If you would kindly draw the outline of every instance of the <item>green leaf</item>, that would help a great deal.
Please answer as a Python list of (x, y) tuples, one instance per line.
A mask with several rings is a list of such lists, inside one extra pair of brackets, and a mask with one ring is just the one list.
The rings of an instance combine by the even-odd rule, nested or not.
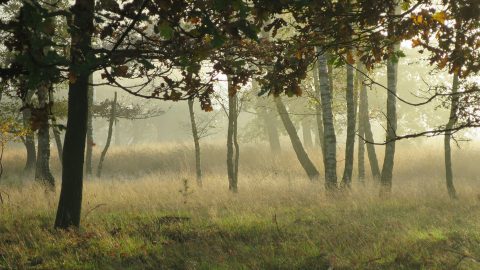
[(158, 31), (161, 37), (167, 40), (168, 40), (172, 39), (174, 34), (174, 29), (167, 23), (169, 22), (163, 22), (159, 25), (158, 26)]

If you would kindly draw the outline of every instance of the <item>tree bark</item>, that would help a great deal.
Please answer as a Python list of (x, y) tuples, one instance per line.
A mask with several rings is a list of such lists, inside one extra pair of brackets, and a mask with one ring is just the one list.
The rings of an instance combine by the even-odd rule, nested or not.
[(343, 175), (342, 180), (342, 187), (350, 188), (352, 179), (354, 156), (355, 137), (356, 127), (356, 108), (354, 90), (354, 71), (352, 65), (347, 65), (347, 87), (346, 91), (347, 113), (347, 134), (346, 139), (345, 158), (345, 162)]
[(113, 102), (112, 102), (110, 115), (108, 132), (107, 137), (107, 139), (103, 150), (102, 151), (97, 169), (97, 177), (101, 177), (102, 172), (103, 164), (105, 158), (110, 145), (113, 132), (113, 126), (115, 122), (116, 116), (116, 115), (117, 93), (115, 91)]
[(50, 109), (50, 113), (52, 124), (52, 133), (53, 133), (57, 148), (58, 156), (61, 165), (62, 161), (63, 147), (61, 137), (61, 132), (58, 126), (58, 124), (56, 120), (56, 116), (53, 114), (52, 109), (53, 106), (55, 101), (53, 91), (53, 87), (52, 84), (49, 88), (49, 95)]
[[(364, 133), (364, 137), (367, 142), (374, 142), (373, 134), (370, 121), (369, 112), (367, 85), (363, 82), (366, 78), (362, 74), (362, 80), (360, 92), (359, 103), (359, 119), (362, 124)], [(373, 179), (377, 182), (379, 181), (381, 176), (380, 171), (379, 165), (376, 153), (375, 147), (372, 143), (367, 143), (366, 146), (369, 162)], [(367, 72), (365, 67), (363, 64), (360, 69), (363, 73)]]
[[(361, 138), (365, 138), (365, 126), (362, 120), (362, 112), (363, 108), (361, 108), (360, 103), (364, 101), (361, 100), (361, 91), (363, 83), (363, 76), (360, 71), (362, 71), (362, 63), (359, 61), (357, 65), (356, 77), (355, 81), (356, 99), (357, 124), (358, 126), (358, 134)], [(360, 138), (358, 142), (357, 157), (357, 161), (358, 179), (360, 183), (364, 183), (365, 179), (365, 142)]]
[(73, 18), (73, 24), (71, 30), (72, 45), (70, 51), (71, 58), (70, 73), (71, 78), (69, 82), (67, 127), (64, 144), (62, 171), (62, 184), (59, 203), (54, 227), (64, 229), (72, 226), (79, 227), (80, 223), (83, 185), (83, 171), (87, 123), (88, 97), (88, 79), (91, 73), (90, 69), (85, 67), (92, 55), (91, 48), (92, 34), (94, 30), (93, 21), (95, 0), (77, 0), (72, 8)]
[(50, 170), (50, 145), (49, 122), (49, 111), (50, 113), (48, 98), (49, 86), (44, 84), (37, 89), (37, 93), (39, 109), (35, 111), (37, 111), (36, 119), (38, 122), (38, 134), (37, 138), (38, 142), (37, 148), (38, 150), (37, 155), (35, 175), (35, 180), (46, 186), (46, 187), (54, 191), (55, 185), (55, 181), (53, 176)]
[(237, 128), (236, 124), (237, 110), (237, 95), (233, 89), (233, 86), (229, 78), (228, 80), (228, 98), (229, 102), (228, 117), (227, 143), (227, 169), (229, 184), (229, 190), (235, 193), (239, 192), (238, 191), (238, 181), (236, 169), (236, 163), (235, 158), (236, 156), (234, 148), (234, 138), (236, 133), (235, 129)]
[(93, 74), (89, 75), (88, 97), (87, 122), (87, 128), (86, 151), (86, 155), (85, 159), (86, 159), (85, 171), (87, 175), (88, 176), (92, 175), (93, 171), (92, 166), (92, 158), (94, 142), (93, 139), (93, 111), (92, 111), (94, 99), (93, 75)]
[[(24, 172), (28, 174), (32, 173), (36, 163), (36, 156), (35, 135), (32, 129), (31, 121), (32, 113), (32, 107), (31, 100), (34, 94), (34, 90), (28, 90), (25, 97), (24, 96), (22, 113), (23, 121), (23, 126), (27, 131), (24, 142), (26, 149), (27, 154), (26, 163), (24, 168)], [(23, 85), (20, 87), (24, 87)]]
[(336, 139), (332, 107), (332, 92), (330, 88), (329, 77), (327, 69), (327, 55), (320, 55), (318, 59), (319, 77), (321, 100), (323, 121), (324, 139), (324, 153), (325, 181), (325, 186), (327, 191), (333, 191), (337, 189), (336, 156)]
[[(448, 193), (451, 199), (456, 199), (457, 197), (456, 190), (453, 181), (452, 156), (451, 158), (451, 146), (450, 144), (452, 133), (448, 131), (445, 133), (444, 142), (445, 168), (446, 172), (446, 185)], [(457, 114), (459, 99), (459, 95), (453, 95), (452, 97), (451, 104), (450, 117), (446, 127), (447, 130), (453, 128), (457, 121)], [(458, 74), (454, 74), (452, 86), (452, 94), (458, 93), (459, 79)]]
[[(381, 186), (380, 195), (383, 197), (387, 196), (391, 193), (395, 151), (395, 140), (397, 128), (396, 94), (397, 92), (398, 60), (391, 56), (387, 62), (387, 86), (389, 90), (387, 98), (387, 126), (386, 139), (387, 143), (385, 149), (384, 161), (381, 176)], [(390, 40), (394, 40), (394, 26), (390, 25), (388, 31)], [(393, 53), (399, 50), (399, 43), (390, 45), (390, 51)], [(401, 11), (397, 5), (391, 13), (397, 15)]]
[(191, 97), (188, 101), (189, 112), (193, 138), (195, 149), (195, 154), (196, 174), (196, 178), (198, 186), (202, 187), (202, 179), (201, 160), (201, 154), (199, 140), (200, 140), (197, 129), (195, 118), (193, 105), (195, 100)]
[(302, 144), (294, 126), (289, 116), (288, 112), (283, 103), (280, 97), (275, 97), (275, 102), (278, 112), (288, 134), (293, 148), (300, 163), (303, 168), (311, 181), (318, 181), (319, 173), (312, 161), (310, 159)]
[(316, 114), (317, 132), (320, 146), (322, 153), (322, 159), (324, 159), (325, 155), (324, 149), (325, 149), (324, 135), (322, 110), (321, 95), (320, 87), (319, 74), (319, 61), (317, 61), (314, 66), (313, 71), (315, 91), (317, 99), (316, 106), (315, 105)]

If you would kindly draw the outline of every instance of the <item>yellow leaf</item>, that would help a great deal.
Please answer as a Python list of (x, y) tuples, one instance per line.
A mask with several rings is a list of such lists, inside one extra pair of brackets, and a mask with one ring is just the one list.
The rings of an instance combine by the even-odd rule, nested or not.
[(443, 58), (438, 64), (438, 68), (440, 69), (442, 69), (447, 65), (448, 61), (448, 58), (447, 57)]
[(443, 11), (441, 11), (436, 13), (431, 17), (435, 20), (441, 23), (442, 24), (444, 24), (446, 19), (447, 19), (447, 14)]
[(303, 55), (301, 51), (297, 51), (295, 55), (298, 60), (301, 60)]
[(413, 48), (419, 46), (421, 43), (422, 42), (418, 39), (413, 39), (412, 42), (412, 46)]
[(412, 19), (414, 22), (414, 23), (418, 25), (423, 23), (423, 15), (416, 15), (418, 16), (412, 15)]

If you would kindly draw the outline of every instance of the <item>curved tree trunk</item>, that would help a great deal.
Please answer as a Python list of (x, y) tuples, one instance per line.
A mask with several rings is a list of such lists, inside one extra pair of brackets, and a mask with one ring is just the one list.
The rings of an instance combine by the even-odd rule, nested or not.
[(347, 113), (347, 134), (346, 138), (345, 159), (345, 163), (343, 175), (342, 180), (342, 187), (351, 188), (351, 183), (353, 170), (354, 154), (355, 137), (356, 127), (356, 108), (354, 90), (354, 77), (353, 66), (347, 64), (347, 87), (346, 91)]
[[(397, 94), (398, 60), (391, 56), (387, 63), (387, 85), (389, 89), (387, 99), (387, 126), (386, 139), (387, 143), (385, 149), (385, 153), (383, 166), (381, 176), (381, 185), (380, 196), (387, 196), (391, 193), (395, 151), (395, 142), (397, 127), (396, 92)], [(394, 39), (394, 25), (389, 25), (389, 38)], [(399, 50), (399, 43), (390, 45), (390, 49), (392, 53)], [(398, 6), (390, 13), (399, 14), (400, 10)]]
[(320, 55), (318, 58), (319, 78), (322, 109), (324, 133), (324, 148), (325, 186), (327, 191), (333, 191), (337, 189), (336, 156), (336, 139), (333, 116), (332, 105), (332, 92), (330, 88), (329, 75), (327, 69), (327, 55)]
[(94, 99), (93, 75), (93, 74), (89, 75), (88, 97), (87, 122), (87, 127), (86, 150), (86, 154), (85, 158), (86, 162), (85, 167), (85, 171), (88, 176), (92, 175), (93, 170), (92, 167), (92, 158), (94, 142), (93, 139), (93, 111), (92, 111)]
[(117, 93), (115, 91), (113, 102), (112, 102), (110, 115), (108, 133), (106, 142), (103, 150), (100, 157), (99, 162), (97, 169), (97, 177), (101, 177), (102, 172), (103, 164), (105, 158), (110, 145), (113, 132), (113, 126), (115, 122), (116, 116), (116, 115)]
[(195, 118), (193, 105), (195, 100), (191, 97), (188, 101), (189, 113), (192, 131), (193, 141), (194, 139), (195, 153), (196, 174), (196, 178), (198, 186), (202, 186), (202, 179), (201, 160), (201, 156), (199, 140), (200, 139), (198, 133)]
[(72, 78), (69, 83), (68, 104), (68, 113), (67, 128), (65, 136), (62, 169), (62, 184), (59, 203), (55, 223), (55, 228), (67, 228), (72, 226), (79, 227), (80, 223), (81, 210), (83, 187), (83, 172), (87, 122), (88, 98), (88, 81), (91, 71), (84, 68), (87, 60), (86, 56), (90, 55), (92, 34), (94, 30), (93, 23), (95, 0), (77, 0), (72, 8), (73, 18), (73, 23), (71, 37), (74, 42), (70, 49), (71, 61), (70, 71)]
[[(444, 142), (445, 165), (446, 175), (446, 184), (448, 193), (451, 199), (456, 199), (457, 197), (456, 190), (453, 181), (453, 174), (451, 152), (451, 147), (450, 142), (452, 133), (448, 131), (445, 133)], [(456, 115), (458, 107), (459, 97), (458, 95), (453, 95), (451, 103), (450, 117), (448, 122), (446, 126), (446, 130), (452, 129), (457, 121), (457, 115)], [(452, 94), (458, 93), (459, 79), (458, 74), (454, 74), (452, 86)]]
[(288, 134), (294, 150), (300, 163), (311, 181), (318, 181), (319, 173), (312, 161), (310, 159), (302, 144), (294, 126), (289, 116), (288, 112), (283, 103), (280, 97), (275, 97), (275, 102), (278, 112)]
[(38, 138), (37, 136), (38, 143), (37, 150), (38, 148), (37, 157), (35, 175), (35, 180), (38, 181), (48, 187), (49, 189), (54, 190), (55, 186), (55, 181), (53, 176), (50, 170), (50, 145), (49, 122), (49, 107), (50, 105), (47, 99), (48, 99), (49, 86), (45, 85), (42, 85), (38, 88), (37, 93), (39, 108), (37, 111), (36, 119), (38, 123)]

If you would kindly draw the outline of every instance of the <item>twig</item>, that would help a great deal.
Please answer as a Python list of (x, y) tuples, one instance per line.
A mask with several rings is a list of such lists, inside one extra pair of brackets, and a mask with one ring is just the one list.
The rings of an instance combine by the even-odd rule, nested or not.
[(100, 204), (99, 204), (90, 209), (85, 213), (84, 218), (85, 219), (90, 213), (99, 208), (103, 206), (106, 206), (106, 204), (102, 203)]

